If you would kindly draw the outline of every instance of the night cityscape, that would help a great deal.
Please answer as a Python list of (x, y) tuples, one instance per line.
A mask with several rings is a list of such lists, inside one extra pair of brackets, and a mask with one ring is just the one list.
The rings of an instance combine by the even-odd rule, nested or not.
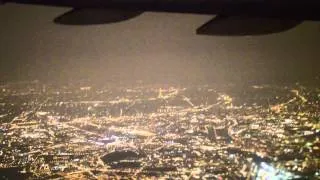
[(290, 0), (285, 1), (267, 0), (190, 0), (186, 1), (96, 0), (41, 1), (37, 0), (0, 0), (0, 180), (127, 180), (131, 179), (178, 180), (320, 180), (320, 23), (320, 3), (314, 0)]
[(263, 85), (245, 86), (241, 87), (230, 84), (220, 85), (211, 84), (191, 86), (137, 83), (133, 85), (110, 85), (106, 86), (84, 83), (60, 85), (46, 84), (36, 81), (8, 83), (0, 85), (0, 179), (144, 179), (320, 179), (320, 89), (296, 84), (289, 86)]

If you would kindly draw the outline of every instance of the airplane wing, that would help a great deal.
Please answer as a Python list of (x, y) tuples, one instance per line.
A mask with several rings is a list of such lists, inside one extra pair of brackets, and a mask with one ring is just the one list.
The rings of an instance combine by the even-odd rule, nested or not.
[(313, 0), (7, 0), (6, 2), (52, 6), (72, 7), (72, 10), (54, 19), (54, 23), (65, 25), (89, 25), (115, 23), (124, 21), (136, 17), (145, 11), (158, 12), (172, 12), (183, 13), (206, 14), (216, 15), (216, 17), (203, 25), (196, 30), (196, 34), (205, 35), (232, 36), (257, 35), (262, 35), (276, 33), (286, 31), (295, 27), (305, 20), (320, 21), (320, 3)]

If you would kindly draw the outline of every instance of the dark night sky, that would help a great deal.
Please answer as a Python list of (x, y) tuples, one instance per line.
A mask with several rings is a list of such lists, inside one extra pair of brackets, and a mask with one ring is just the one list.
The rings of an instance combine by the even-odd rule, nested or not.
[(63, 82), (78, 79), (84, 79), (88, 78), (98, 82), (113, 80), (135, 81), (140, 79), (148, 82), (163, 83), (173, 82), (184, 83), (188, 81), (195, 82), (216, 82), (220, 83), (231, 82), (259, 83), (298, 82), (309, 82), (318, 83), (320, 74), (320, 27), (318, 22), (306, 22), (294, 29), (284, 33), (255, 37), (220, 37), (195, 35), (195, 29), (210, 19), (212, 16), (157, 13), (145, 13), (134, 19), (116, 24), (91, 26), (65, 26), (53, 24), (52, 20), (57, 16), (67, 11), (69, 9), (48, 7), (7, 4), (0, 7), (0, 81), (5, 82), (37, 79), (45, 81), (56, 81)]

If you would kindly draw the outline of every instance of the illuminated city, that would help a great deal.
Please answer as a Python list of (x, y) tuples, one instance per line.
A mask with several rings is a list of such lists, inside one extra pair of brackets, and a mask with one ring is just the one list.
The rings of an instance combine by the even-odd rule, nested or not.
[(297, 179), (301, 178), (318, 179), (320, 174), (320, 89), (296, 84), (289, 86), (256, 85), (239, 88), (232, 85), (198, 85), (192, 86), (170, 85), (146, 85), (140, 82), (131, 86), (118, 85), (96, 86), (89, 83), (85, 84), (51, 85), (34, 81), (32, 82), (9, 83), (0, 86), (0, 178), (17, 179), (57, 178), (76, 179), (119, 179), (123, 178), (142, 179)]

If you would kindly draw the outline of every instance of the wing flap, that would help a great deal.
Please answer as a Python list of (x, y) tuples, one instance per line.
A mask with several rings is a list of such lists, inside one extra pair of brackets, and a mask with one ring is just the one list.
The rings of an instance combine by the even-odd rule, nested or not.
[(54, 19), (54, 22), (58, 24), (69, 25), (86, 25), (105, 24), (121, 22), (127, 20), (128, 20), (142, 14), (142, 12), (138, 11), (119, 10), (109, 9), (102, 9), (93, 8), (95, 9), (90, 9), (84, 8), (86, 9), (74, 9)]
[(264, 35), (286, 31), (295, 27), (301, 23), (301, 20), (293, 20), (277, 18), (264, 18), (260, 17), (238, 16), (225, 16), (219, 15), (214, 18), (197, 29), (195, 33), (202, 35), (228, 36), (239, 36), (260, 35)]

